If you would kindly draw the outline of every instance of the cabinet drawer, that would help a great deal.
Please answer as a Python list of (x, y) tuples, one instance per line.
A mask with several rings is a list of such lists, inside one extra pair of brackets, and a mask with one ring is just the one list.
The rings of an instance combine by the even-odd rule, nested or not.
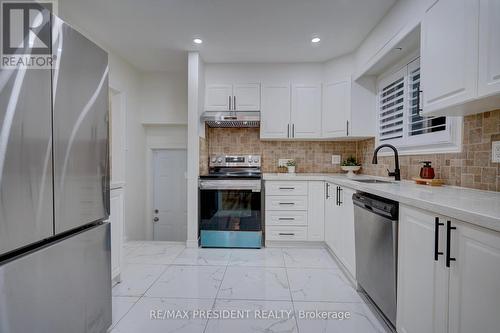
[(289, 240), (303, 241), (307, 240), (307, 227), (288, 227), (290, 226), (283, 227), (275, 226), (271, 226), (266, 228), (266, 240), (278, 240), (291, 241)]
[(303, 182), (297, 181), (293, 182), (285, 181), (266, 181), (265, 185), (266, 195), (308, 195), (308, 185), (307, 181), (301, 181)]
[(297, 225), (307, 225), (307, 211), (266, 211), (266, 225), (272, 226)]
[(265, 202), (266, 207), (266, 211), (269, 210), (294, 211), (303, 211), (307, 210), (308, 202), (308, 196), (272, 196), (266, 195)]

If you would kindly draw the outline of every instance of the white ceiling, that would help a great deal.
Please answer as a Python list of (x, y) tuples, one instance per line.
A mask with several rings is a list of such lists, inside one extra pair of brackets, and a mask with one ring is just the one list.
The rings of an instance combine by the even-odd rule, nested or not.
[[(199, 50), (205, 62), (311, 62), (324, 61), (354, 51), (396, 0), (84, 0), (59, 0), (59, 10), (67, 20), (88, 32), (141, 70), (151, 71), (155, 70), (176, 71), (184, 69), (186, 65), (186, 51)], [(321, 37), (320, 45), (312, 46), (310, 41), (313, 35)], [(193, 37), (201, 37), (205, 43), (196, 47), (192, 42)]]

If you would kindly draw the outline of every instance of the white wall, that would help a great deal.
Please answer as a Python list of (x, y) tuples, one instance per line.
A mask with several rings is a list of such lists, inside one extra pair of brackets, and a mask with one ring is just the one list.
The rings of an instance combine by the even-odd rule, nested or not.
[(198, 187), (199, 165), (199, 137), (205, 135), (203, 128), (200, 122), (200, 115), (203, 110), (205, 71), (204, 64), (198, 52), (190, 52), (188, 56), (188, 148), (187, 199), (187, 215), (188, 219), (187, 232), (187, 241), (186, 243), (188, 247), (198, 247)]
[(323, 63), (323, 83), (329, 83), (334, 82), (345, 79), (350, 78), (354, 70), (355, 63), (353, 54), (349, 54), (344, 56), (336, 58), (327, 62)]
[(274, 82), (287, 82), (310, 83), (322, 82), (322, 63), (298, 63), (296, 64), (205, 64), (205, 80), (206, 84), (228, 83)]
[(173, 73), (161, 72), (151, 72), (143, 73), (141, 79), (141, 103), (142, 121), (145, 123), (160, 123), (187, 124), (187, 71)]
[(405, 30), (409, 31), (420, 22), (425, 12), (436, 0), (398, 0), (395, 4), (370, 33), (361, 44), (355, 53), (356, 70), (359, 71), (365, 68), (378, 54), (382, 52), (387, 43), (400, 32)]
[(145, 239), (145, 195), (146, 190), (145, 155), (145, 131), (141, 123), (142, 119), (140, 109), (140, 98), (139, 94), (141, 79), (140, 72), (134, 67), (121, 58), (79, 26), (75, 25), (72, 19), (72, 13), (65, 12), (64, 3), (59, 3), (59, 16), (108, 52), (109, 56), (109, 85), (115, 91), (123, 95), (122, 102), (122, 106), (125, 111), (126, 125), (125, 134), (125, 164), (124, 168), (125, 178), (125, 194), (124, 235), (125, 239), (134, 240), (140, 240)]

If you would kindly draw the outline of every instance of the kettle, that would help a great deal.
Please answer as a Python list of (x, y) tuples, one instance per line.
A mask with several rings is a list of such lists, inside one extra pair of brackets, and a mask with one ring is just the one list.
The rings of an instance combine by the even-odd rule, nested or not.
[(423, 161), (419, 163), (421, 163), (424, 164), (420, 171), (420, 177), (423, 179), (434, 179), (435, 175), (434, 169), (433, 169), (431, 165), (431, 161)]

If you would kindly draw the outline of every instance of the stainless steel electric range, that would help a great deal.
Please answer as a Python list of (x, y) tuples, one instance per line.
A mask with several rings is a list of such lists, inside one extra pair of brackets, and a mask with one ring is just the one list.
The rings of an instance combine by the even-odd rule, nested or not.
[(209, 175), (200, 176), (199, 183), (199, 220), (200, 242), (202, 247), (256, 248), (260, 248), (262, 244), (262, 224), (261, 171), (261, 157), (257, 155), (211, 155), (209, 162)]

